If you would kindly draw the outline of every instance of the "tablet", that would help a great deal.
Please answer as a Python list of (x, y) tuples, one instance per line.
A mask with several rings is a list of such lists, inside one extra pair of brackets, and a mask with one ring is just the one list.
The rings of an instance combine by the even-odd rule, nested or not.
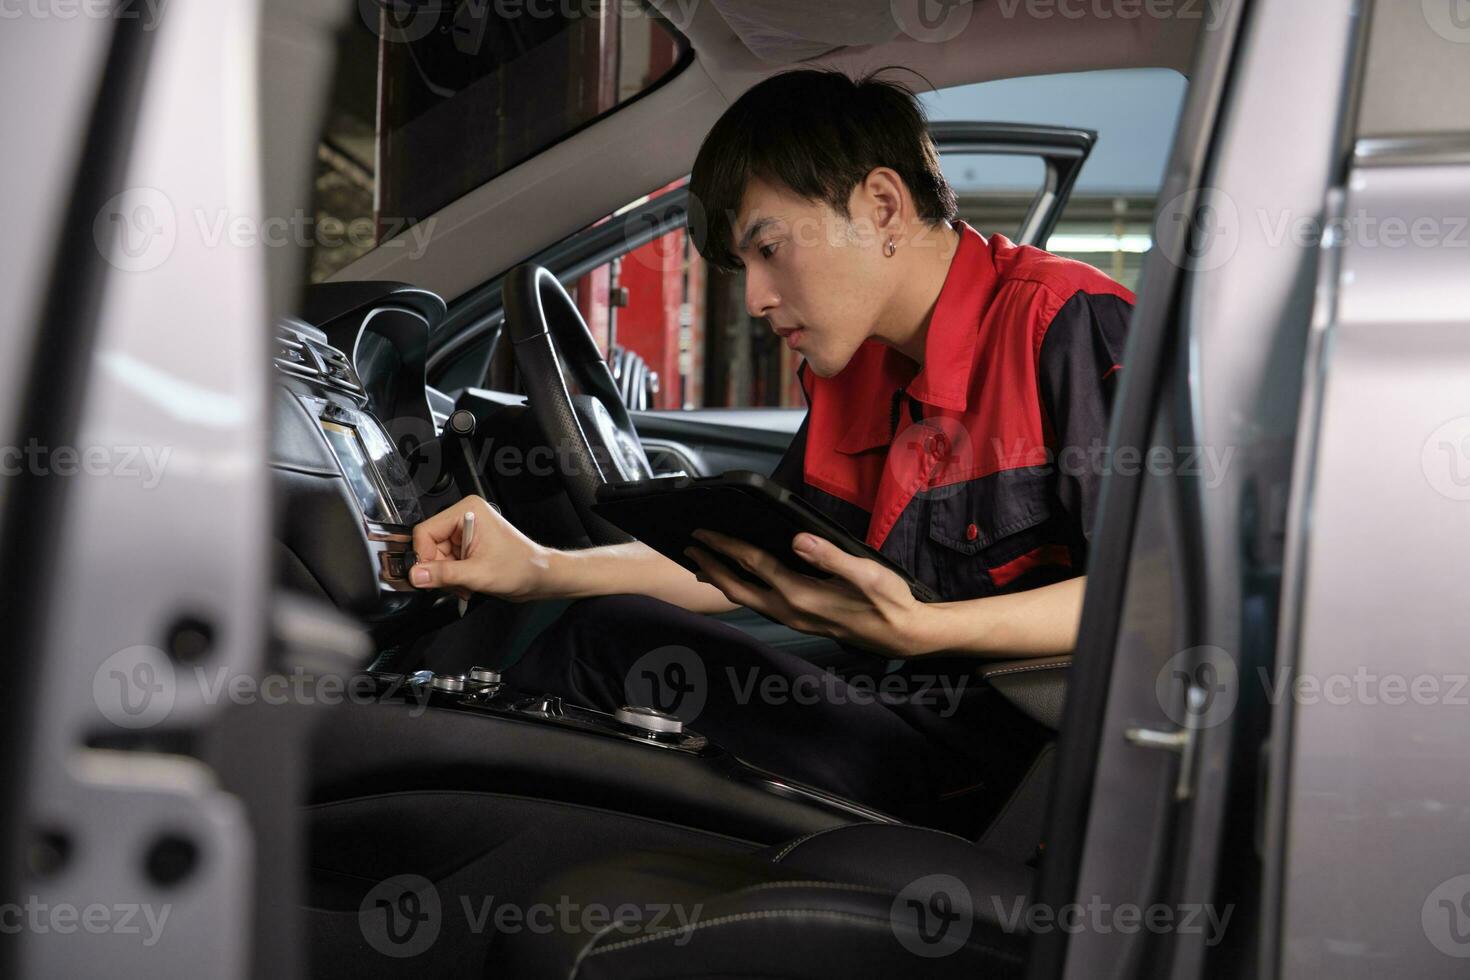
[[(718, 476), (704, 477), (672, 476), (605, 484), (598, 489), (593, 511), (682, 566), (697, 571), (697, 565), (683, 553), (686, 547), (700, 544), (690, 536), (697, 528), (712, 530), (749, 543), (769, 553), (794, 571), (822, 579), (831, 576), (804, 561), (790, 548), (796, 534), (807, 531), (830, 542), (848, 554), (876, 561), (900, 575), (916, 598), (927, 603), (941, 600), (940, 596), (887, 557), (849, 533), (799, 497), (760, 474), (749, 471), (731, 471)], [(727, 561), (741, 578), (755, 584), (767, 584)]]

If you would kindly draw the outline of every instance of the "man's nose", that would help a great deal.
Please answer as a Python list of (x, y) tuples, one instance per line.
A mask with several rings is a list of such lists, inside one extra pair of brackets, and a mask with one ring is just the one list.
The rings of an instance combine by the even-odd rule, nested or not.
[(747, 311), (752, 318), (766, 318), (781, 300), (769, 278), (755, 271), (747, 269), (745, 295)]

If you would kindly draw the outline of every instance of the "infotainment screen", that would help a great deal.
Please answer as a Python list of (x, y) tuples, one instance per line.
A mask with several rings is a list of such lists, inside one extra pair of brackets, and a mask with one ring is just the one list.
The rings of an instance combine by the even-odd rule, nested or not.
[(397, 523), (397, 519), (386, 499), (373, 470), (373, 465), (354, 427), (325, 419), (319, 419), (320, 424), (344, 474), (356, 495), (364, 517), (371, 521), (387, 524)]

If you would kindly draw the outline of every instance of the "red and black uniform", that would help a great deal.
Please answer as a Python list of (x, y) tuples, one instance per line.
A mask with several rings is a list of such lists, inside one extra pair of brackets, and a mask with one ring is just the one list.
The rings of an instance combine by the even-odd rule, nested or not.
[(868, 340), (841, 372), (827, 380), (799, 371), (810, 411), (773, 477), (947, 598), (961, 600), (1029, 589), (1082, 573), (1095, 510), (1110, 403), (1134, 295), (1092, 267), (994, 236), (988, 240), (961, 223), (961, 240), (931, 318), (922, 368), (889, 347)]
[[(962, 224), (960, 244), (930, 321), (923, 368), (879, 343), (867, 342), (839, 374), (826, 380), (801, 372), (810, 412), (773, 476), (903, 566), (950, 601), (1028, 589), (1082, 573), (1095, 509), (1109, 404), (1133, 296), (1095, 269), (996, 237), (986, 239)], [(609, 712), (625, 702), (649, 655), (674, 656), (689, 697), (657, 705), (750, 763), (916, 821), (968, 832), (1005, 794), (1047, 733), (1024, 730), (1030, 724), (973, 684), (974, 660), (934, 656), (895, 662), (864, 651), (835, 648), (821, 655), (776, 647), (728, 624), (644, 596), (610, 596), (579, 601), (558, 619), (506, 675), (513, 684)], [(946, 703), (933, 697), (938, 684), (964, 695)], [(779, 696), (802, 690), (823, 692), (816, 700)]]

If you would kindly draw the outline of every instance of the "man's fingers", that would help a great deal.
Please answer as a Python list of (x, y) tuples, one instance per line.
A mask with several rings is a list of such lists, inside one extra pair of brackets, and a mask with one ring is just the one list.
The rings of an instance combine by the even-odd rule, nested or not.
[(431, 560), (417, 562), (410, 571), (410, 580), (415, 587), (422, 589), (445, 589), (465, 585), (467, 562), (455, 560)]
[(695, 531), (694, 537), (715, 550), (727, 555), (745, 569), (775, 588), (782, 588), (789, 584), (792, 574), (781, 562), (767, 552), (748, 543), (708, 530)]
[(428, 560), (442, 554), (450, 554), (449, 544), (457, 530), (461, 527), (465, 510), (465, 501), (459, 505), (447, 509), (426, 519), (415, 526), (412, 534), (414, 551)]
[(881, 566), (871, 560), (848, 554), (829, 542), (807, 532), (795, 536), (792, 547), (794, 552), (805, 561), (818, 569), (835, 575), (857, 587), (865, 590), (876, 584), (876, 573), (882, 570)]
[(700, 567), (700, 577), (722, 592), (729, 601), (769, 614), (767, 608), (771, 593), (767, 590), (756, 588), (738, 577), (716, 557), (699, 547), (689, 547), (685, 552)]

